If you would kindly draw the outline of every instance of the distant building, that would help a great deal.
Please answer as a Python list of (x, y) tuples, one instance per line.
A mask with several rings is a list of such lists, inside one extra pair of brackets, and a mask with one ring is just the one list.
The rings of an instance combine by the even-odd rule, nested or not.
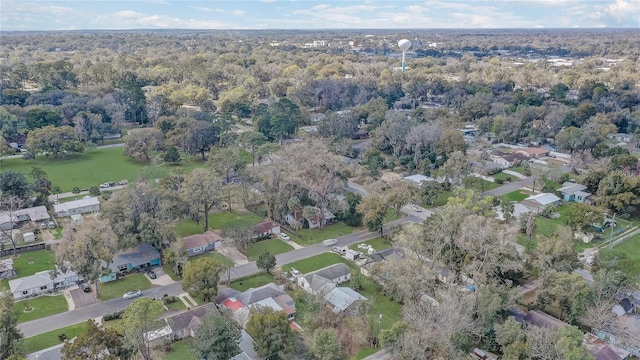
[(222, 241), (223, 239), (220, 233), (212, 230), (209, 230), (202, 234), (198, 234), (187, 236), (183, 238), (184, 244), (184, 248), (187, 252), (190, 257), (214, 250), (222, 245)]
[(583, 190), (587, 190), (587, 186), (581, 184), (577, 184), (572, 182), (565, 182), (558, 190), (562, 195), (564, 201), (569, 202), (587, 203), (589, 202), (587, 198), (593, 195), (589, 192)]
[(335, 287), (350, 280), (351, 276), (351, 271), (347, 265), (343, 263), (339, 263), (314, 271), (302, 276), (297, 277), (297, 284), (304, 290), (312, 294), (324, 295), (335, 288)]
[(279, 224), (269, 219), (267, 219), (262, 222), (254, 226), (254, 237), (259, 238), (269, 237), (273, 235), (281, 234), (281, 229)]
[(542, 148), (514, 148), (516, 149), (512, 149), (512, 153), (519, 154), (526, 156), (529, 158), (539, 159), (540, 158), (548, 156), (550, 152), (550, 150)]
[(532, 211), (539, 212), (549, 206), (558, 206), (561, 199), (557, 196), (553, 194), (549, 193), (539, 193), (541, 194), (532, 195), (527, 198), (520, 203), (525, 206)]
[(88, 197), (82, 199), (58, 204), (54, 204), (54, 209), (56, 216), (61, 217), (65, 217), (77, 214), (91, 213), (100, 211), (100, 200), (96, 197)]

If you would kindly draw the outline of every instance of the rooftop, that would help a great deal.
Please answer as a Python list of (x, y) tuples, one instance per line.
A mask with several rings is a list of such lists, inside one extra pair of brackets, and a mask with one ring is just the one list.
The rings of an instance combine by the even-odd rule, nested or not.
[(68, 211), (72, 209), (76, 209), (90, 206), (99, 205), (100, 203), (98, 197), (88, 197), (82, 199), (66, 202), (67, 203), (54, 204), (54, 210), (56, 213)]
[(361, 300), (366, 300), (368, 299), (351, 288), (343, 287), (337, 287), (323, 297), (325, 300), (334, 307), (334, 312), (337, 313), (345, 310), (355, 302)]
[(183, 239), (186, 249), (191, 249), (206, 246), (217, 241), (222, 241), (223, 239), (220, 233), (216, 231), (209, 230), (202, 234), (197, 234), (184, 237)]

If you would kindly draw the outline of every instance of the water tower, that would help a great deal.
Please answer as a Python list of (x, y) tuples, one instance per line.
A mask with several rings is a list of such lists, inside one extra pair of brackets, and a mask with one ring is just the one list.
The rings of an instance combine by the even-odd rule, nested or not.
[(411, 46), (412, 45), (409, 39), (403, 39), (398, 42), (398, 46), (402, 51), (402, 72), (404, 72), (406, 68), (405, 58), (406, 52)]

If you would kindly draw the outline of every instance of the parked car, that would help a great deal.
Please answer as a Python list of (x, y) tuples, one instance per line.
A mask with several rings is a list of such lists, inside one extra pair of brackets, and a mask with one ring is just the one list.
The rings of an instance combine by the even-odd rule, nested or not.
[(100, 185), (100, 188), (107, 188), (111, 187), (115, 185), (115, 183), (111, 181), (107, 182), (106, 182)]
[(333, 246), (337, 244), (337, 239), (327, 239), (323, 241), (323, 243), (324, 245), (330, 247), (328, 246)]
[(411, 205), (411, 209), (414, 211), (418, 212), (422, 212), (422, 208), (416, 205)]
[(155, 272), (151, 271), (149, 271), (148, 270), (147, 275), (150, 277), (148, 278), (155, 279), (157, 278), (157, 274), (156, 276)]
[(80, 286), (84, 292), (90, 292), (91, 290), (91, 288), (89, 284), (85, 282), (82, 282), (80, 285)]
[(133, 290), (128, 292), (123, 295), (123, 299), (127, 300), (128, 299), (132, 299), (141, 296), (142, 293), (141, 290)]
[(286, 241), (290, 241), (291, 240), (289, 236), (285, 233), (280, 233), (279, 237), (281, 237), (279, 238)]

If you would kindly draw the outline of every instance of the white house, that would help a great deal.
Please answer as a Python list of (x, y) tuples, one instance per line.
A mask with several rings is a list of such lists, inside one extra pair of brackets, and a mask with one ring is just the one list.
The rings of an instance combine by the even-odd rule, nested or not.
[(100, 203), (98, 197), (88, 197), (82, 199), (58, 204), (54, 204), (54, 209), (56, 216), (61, 217), (65, 217), (77, 214), (91, 213), (100, 211)]
[(426, 176), (419, 174), (414, 174), (416, 175), (412, 175), (404, 177), (404, 180), (408, 181), (411, 184), (417, 186), (421, 186), (423, 182), (436, 181), (438, 181), (436, 179)]
[(18, 300), (43, 294), (49, 293), (61, 288), (66, 288), (78, 282), (78, 275), (72, 270), (62, 273), (58, 268), (52, 276), (52, 271), (42, 271), (30, 276), (9, 280), (9, 284), (10, 290), (16, 300)]
[(351, 276), (351, 272), (348, 266), (343, 263), (339, 263), (314, 271), (302, 276), (297, 277), (297, 284), (304, 290), (312, 294), (318, 294), (323, 295), (334, 289), (338, 285), (350, 280)]
[(548, 206), (555, 206), (559, 205), (561, 199), (557, 196), (551, 193), (539, 193), (541, 194), (532, 195), (527, 198), (520, 203), (525, 206), (531, 210), (531, 211), (538, 212), (542, 210)]

